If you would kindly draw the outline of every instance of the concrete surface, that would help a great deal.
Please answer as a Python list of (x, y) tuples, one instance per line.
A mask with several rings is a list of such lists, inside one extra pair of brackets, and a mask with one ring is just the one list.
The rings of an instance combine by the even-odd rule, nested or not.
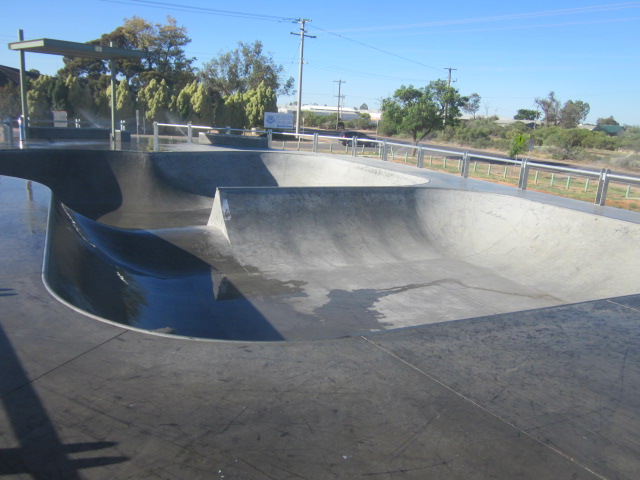
[(268, 141), (267, 137), (255, 137), (239, 135), (218, 134), (210, 133), (200, 132), (198, 138), (199, 144), (207, 144), (231, 147), (248, 148), (258, 148), (263, 149), (268, 148)]
[[(352, 334), (335, 339), (290, 342), (208, 341), (146, 333), (96, 321), (66, 307), (48, 294), (41, 281), (49, 190), (37, 184), (4, 176), (0, 178), (0, 364), (0, 475), (9, 478), (66, 479), (239, 478), (410, 478), (475, 479), (637, 478), (640, 474), (640, 354), (640, 300), (638, 295), (418, 326), (385, 332)], [(79, 221), (73, 231), (98, 235), (97, 220), (115, 210), (105, 201), (62, 188), (59, 193), (77, 208), (71, 213), (58, 204), (59, 214)], [(598, 236), (600, 224), (626, 217), (627, 221), (613, 224), (622, 245), (634, 231), (632, 214), (582, 205), (581, 227)], [(454, 186), (461, 179), (419, 172), (431, 181), (412, 196), (397, 197), (417, 204), (444, 203), (449, 192), (430, 187)], [(543, 200), (525, 214), (538, 219), (532, 223), (521, 219), (512, 230), (544, 224), (544, 219), (558, 213), (556, 200), (529, 193), (510, 196), (514, 204), (522, 197)], [(390, 262), (385, 258), (380, 264), (346, 271), (344, 283), (383, 276)], [(335, 290), (325, 310), (340, 310), (351, 300), (367, 307), (371, 293), (352, 296)], [(233, 198), (235, 190), (222, 186), (232, 218), (225, 221), (229, 237), (242, 233), (241, 225), (234, 225), (234, 208), (247, 206)], [(479, 191), (477, 182), (463, 182), (466, 189), (480, 194), (460, 196), (461, 208), (473, 201), (489, 205), (497, 198)], [(502, 264), (499, 269), (519, 268), (531, 243)], [(447, 247), (446, 258), (474, 243), (456, 230), (462, 238)], [(496, 261), (480, 244), (470, 257), (480, 257), (479, 264)], [(358, 198), (358, 189), (333, 189), (341, 200)], [(80, 161), (65, 173), (82, 179)], [(299, 200), (298, 188), (284, 188), (282, 194)], [(58, 170), (54, 153), (46, 153), (52, 162), (48, 177)], [(336, 194), (314, 198), (313, 202), (335, 202)], [(463, 220), (464, 227), (489, 220), (485, 218)], [(377, 200), (394, 192), (417, 189), (392, 187)], [(168, 261), (163, 275), (181, 266)], [(536, 272), (530, 282), (544, 283), (543, 274)], [(229, 268), (243, 264), (232, 253)], [(497, 227), (499, 240), (512, 238)], [(417, 266), (414, 273), (424, 276), (428, 269)], [(235, 295), (228, 283), (221, 295)], [(104, 188), (87, 180), (86, 189)], [(637, 277), (630, 273), (627, 282), (637, 285)], [(360, 206), (352, 205), (353, 213), (360, 216)], [(389, 165), (405, 174), (412, 170)], [(250, 199), (256, 188), (244, 189)], [(585, 289), (598, 290), (585, 280)]]
[(422, 177), (325, 156), (279, 152), (241, 151), (150, 153), (52, 150), (5, 153), (4, 172), (46, 183), (54, 193), (45, 277), (51, 290), (62, 300), (90, 314), (138, 328), (167, 331), (178, 335), (233, 340), (295, 340), (328, 338), (637, 293), (640, 257), (634, 254), (640, 237), (640, 224), (491, 192), (438, 188)]

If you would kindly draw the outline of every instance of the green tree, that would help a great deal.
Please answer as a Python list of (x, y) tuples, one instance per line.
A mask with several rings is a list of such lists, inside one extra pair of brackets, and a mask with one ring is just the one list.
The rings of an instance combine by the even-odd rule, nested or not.
[(600, 126), (601, 125), (612, 125), (616, 126), (621, 125), (614, 119), (613, 115), (609, 117), (605, 118), (598, 118), (596, 122), (596, 125)]
[(362, 103), (359, 108), (361, 110), (368, 110), (369, 108), (367, 104), (366, 103)]
[(576, 101), (568, 100), (558, 114), (558, 124), (564, 128), (574, 128), (576, 127), (585, 120), (590, 110), (589, 104), (580, 100)]
[(394, 92), (393, 96), (382, 100), (382, 109), (385, 126), (385, 130), (391, 130), (410, 135), (415, 145), (433, 131), (441, 130), (448, 126), (455, 126), (458, 122), (461, 106), (468, 100), (460, 96), (457, 90), (448, 86), (444, 80), (437, 80), (422, 88), (416, 88), (411, 85), (407, 87), (402, 86)]
[[(118, 74), (124, 76), (136, 91), (149, 83), (152, 79), (165, 80), (170, 87), (181, 88), (194, 79), (194, 70), (192, 65), (195, 59), (186, 57), (184, 49), (191, 41), (187, 34), (186, 28), (177, 26), (175, 19), (167, 15), (166, 24), (153, 24), (137, 16), (133, 16), (111, 32), (103, 34), (100, 38), (87, 42), (94, 45), (109, 46), (111, 42), (116, 48), (137, 49), (145, 52), (144, 59), (121, 59), (116, 62)], [(95, 83), (103, 75), (109, 73), (109, 62), (105, 60), (63, 57), (65, 66), (57, 73), (65, 79), (69, 75), (86, 78)], [(92, 91), (98, 90), (103, 93), (104, 89), (92, 85)]]
[(476, 93), (472, 93), (468, 98), (468, 99), (461, 107), (464, 112), (472, 116), (472, 119), (476, 120), (476, 115), (480, 107), (481, 97)]
[(528, 138), (524, 135), (520, 133), (515, 132), (515, 133), (511, 139), (509, 147), (509, 151), (508, 153), (510, 157), (514, 157), (519, 154), (524, 153), (527, 149), (527, 142)]
[(227, 97), (222, 105), (218, 114), (219, 126), (227, 126), (238, 129), (244, 129), (247, 122), (244, 97), (243, 93), (238, 92)]
[(53, 77), (46, 75), (41, 75), (41, 76), (31, 82), (30, 82), (27, 94), (27, 100), (29, 115), (32, 120), (49, 120), (51, 117), (51, 92), (55, 85), (55, 80)]
[(87, 120), (92, 116), (94, 109), (94, 102), (85, 80), (69, 75), (66, 79), (65, 83), (67, 88), (67, 95), (68, 105), (70, 108), (70, 112), (76, 118)]
[(546, 98), (536, 98), (535, 102), (540, 108), (544, 117), (544, 121), (546, 125), (557, 125), (559, 120), (560, 104), (559, 100), (555, 97), (555, 93), (551, 91)]
[(261, 82), (257, 89), (248, 91), (244, 96), (245, 108), (245, 112), (247, 121), (246, 128), (258, 127), (264, 125), (264, 112), (277, 111), (277, 98), (274, 90), (267, 86), (265, 82)]
[(214, 93), (203, 84), (199, 83), (197, 88), (191, 99), (191, 103), (192, 111), (198, 120), (208, 120), (210, 123), (215, 125), (215, 113), (216, 105), (219, 100)]
[(145, 117), (150, 121), (162, 121), (167, 111), (168, 111), (171, 99), (169, 87), (164, 79), (160, 81), (153, 79), (149, 84), (149, 85), (141, 90), (138, 95), (139, 100), (145, 110)]
[[(135, 111), (136, 103), (135, 98), (130, 90), (129, 85), (126, 79), (122, 79), (117, 85), (116, 90), (116, 113), (119, 119), (122, 120), (132, 119), (135, 115)], [(111, 107), (111, 88), (110, 86), (106, 91), (109, 107)]]
[(178, 115), (183, 120), (190, 120), (193, 115), (192, 99), (198, 88), (198, 84), (195, 80), (183, 88), (182, 88), (176, 97), (171, 110)]
[(9, 81), (4, 87), (0, 87), (0, 121), (2, 121), (8, 117), (14, 119), (16, 119), (21, 113), (20, 91), (19, 86)]
[(519, 109), (516, 114), (513, 118), (516, 120), (525, 120), (532, 121), (537, 120), (540, 116), (540, 115), (539, 111), (530, 109)]
[(287, 95), (292, 93), (294, 78), (283, 79), (284, 68), (276, 64), (270, 54), (263, 53), (263, 44), (257, 40), (252, 44), (239, 42), (239, 47), (229, 52), (221, 52), (218, 57), (211, 60), (203, 65), (199, 75), (202, 81), (210, 88), (218, 91), (224, 96), (229, 96), (238, 93), (242, 93), (256, 89), (263, 82), (270, 88), (279, 94)]

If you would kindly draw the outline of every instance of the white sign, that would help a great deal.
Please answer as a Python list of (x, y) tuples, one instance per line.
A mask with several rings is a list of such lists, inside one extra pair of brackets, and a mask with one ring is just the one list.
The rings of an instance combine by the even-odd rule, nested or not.
[(265, 112), (264, 117), (264, 127), (268, 129), (276, 128), (287, 129), (292, 129), (294, 121), (294, 114), (287, 113)]

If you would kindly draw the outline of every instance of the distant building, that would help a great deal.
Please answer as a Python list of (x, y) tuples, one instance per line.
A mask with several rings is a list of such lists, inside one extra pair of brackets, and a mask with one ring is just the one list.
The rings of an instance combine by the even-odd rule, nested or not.
[(620, 125), (597, 125), (593, 131), (601, 131), (611, 136), (616, 136), (621, 134), (625, 131), (625, 127)]
[[(381, 112), (378, 110), (359, 110), (351, 108), (341, 107), (340, 110), (340, 118), (344, 121), (354, 120), (358, 118), (360, 113), (367, 113), (370, 115), (372, 123), (379, 121), (381, 117)], [(301, 110), (315, 113), (319, 115), (336, 116), (338, 112), (338, 106), (301, 105)], [(296, 106), (287, 106), (285, 107), (279, 107), (278, 110), (281, 113), (293, 113), (297, 111)]]

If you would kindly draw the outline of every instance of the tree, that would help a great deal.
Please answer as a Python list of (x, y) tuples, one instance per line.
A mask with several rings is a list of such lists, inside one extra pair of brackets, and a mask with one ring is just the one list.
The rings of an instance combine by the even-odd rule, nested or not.
[(19, 86), (10, 81), (0, 88), (0, 121), (2, 121), (8, 117), (15, 119), (21, 114), (21, 107)]
[(359, 110), (368, 110), (369, 108), (367, 104), (366, 103), (362, 103), (359, 108)]
[[(122, 79), (118, 84), (116, 88), (116, 111), (119, 119), (124, 120), (133, 118), (135, 114), (135, 108), (136, 104), (135, 99), (130, 89), (126, 79)], [(111, 86), (109, 86), (106, 91), (109, 107), (111, 107)]]
[(568, 100), (560, 111), (558, 117), (558, 124), (564, 128), (574, 128), (576, 127), (585, 120), (590, 110), (589, 104), (585, 102)]
[(211, 124), (215, 124), (215, 112), (216, 104), (220, 100), (214, 97), (216, 96), (204, 84), (200, 83), (191, 98), (191, 107), (193, 112), (197, 119), (210, 119)]
[(556, 99), (555, 94), (552, 90), (546, 98), (536, 98), (535, 103), (539, 106), (542, 111), (546, 125), (558, 125), (558, 120), (560, 108), (560, 102)]
[(477, 112), (480, 108), (481, 97), (477, 93), (473, 93), (468, 97), (468, 101), (463, 105), (461, 107), (464, 112), (472, 116), (471, 118), (475, 120)]
[(619, 122), (616, 121), (613, 116), (609, 116), (611, 117), (603, 118), (598, 118), (595, 124), (599, 126), (604, 125), (611, 125), (618, 126)]
[(67, 89), (67, 102), (70, 109), (70, 113), (76, 118), (81, 118), (88, 120), (92, 115), (94, 107), (94, 102), (85, 80), (69, 75), (65, 82)]
[(263, 54), (263, 44), (257, 40), (252, 44), (239, 42), (239, 47), (229, 52), (221, 52), (218, 57), (204, 64), (199, 76), (202, 81), (209, 87), (220, 92), (224, 96), (229, 96), (238, 93), (242, 93), (256, 89), (263, 82), (274, 91), (279, 94), (287, 95), (292, 93), (294, 81), (292, 77), (286, 80), (282, 77), (284, 70), (282, 66), (276, 65), (270, 54)]
[(264, 113), (268, 111), (277, 111), (277, 99), (274, 90), (267, 86), (265, 82), (262, 82), (257, 89), (248, 92), (244, 94), (245, 112), (247, 121), (246, 128), (258, 127), (264, 125)]
[(157, 79), (153, 79), (146, 88), (141, 89), (138, 96), (140, 102), (145, 108), (145, 115), (148, 121), (157, 121), (162, 119), (162, 116), (169, 108), (171, 98), (169, 88), (165, 80), (158, 81)]
[(540, 112), (536, 110), (528, 109), (519, 109), (516, 114), (513, 118), (516, 120), (525, 120), (532, 121), (537, 120), (540, 116)]
[(240, 92), (235, 93), (235, 94), (228, 96), (225, 100), (218, 113), (218, 116), (220, 125), (228, 126), (232, 128), (240, 129), (244, 128), (247, 122), (244, 98), (244, 94)]
[(513, 138), (512, 136), (509, 147), (509, 156), (513, 157), (526, 151), (527, 147), (527, 139), (522, 133), (514, 132)]
[[(100, 38), (87, 42), (94, 45), (109, 46), (111, 42), (116, 48), (137, 49), (145, 52), (144, 59), (130, 58), (117, 60), (117, 72), (126, 78), (135, 91), (149, 83), (153, 78), (164, 79), (170, 87), (181, 88), (194, 78), (192, 63), (195, 59), (186, 57), (184, 47), (191, 42), (184, 27), (178, 27), (173, 17), (167, 16), (166, 24), (152, 24), (136, 15), (126, 20), (124, 24), (109, 33), (105, 33)], [(92, 82), (109, 72), (109, 66), (106, 60), (63, 57), (64, 67), (57, 74), (66, 79), (68, 75), (87, 78)]]
[(191, 119), (193, 113), (192, 100), (193, 97), (197, 91), (198, 85), (197, 81), (194, 81), (182, 88), (175, 98), (173, 103), (171, 106), (171, 110), (179, 116), (183, 120), (187, 121)]
[(194, 74), (192, 64), (196, 58), (186, 58), (184, 47), (192, 41), (187, 35), (186, 27), (178, 27), (174, 18), (167, 16), (166, 25), (156, 24), (150, 28), (139, 20), (137, 16), (125, 22), (125, 30), (135, 33), (141, 48), (146, 52), (146, 72), (152, 72), (164, 79), (170, 87), (181, 88), (194, 79)]
[(410, 134), (415, 145), (433, 131), (457, 125), (461, 106), (467, 102), (467, 98), (461, 97), (456, 89), (447, 85), (444, 80), (431, 81), (428, 86), (419, 89), (409, 85), (408, 87), (402, 86), (394, 92), (393, 96), (383, 99), (382, 104), (383, 120), (385, 124), (384, 130)]
[(33, 120), (51, 119), (51, 92), (55, 84), (55, 80), (53, 77), (46, 75), (42, 75), (30, 83), (27, 93), (27, 100), (29, 115)]

